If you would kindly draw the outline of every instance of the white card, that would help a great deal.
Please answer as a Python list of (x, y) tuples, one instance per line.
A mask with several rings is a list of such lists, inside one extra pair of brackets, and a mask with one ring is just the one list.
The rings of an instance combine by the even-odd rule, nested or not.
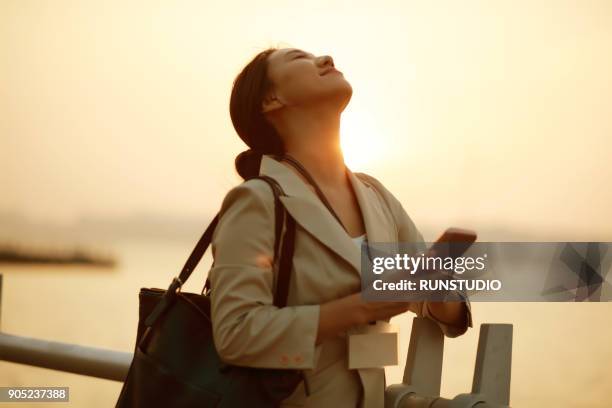
[(375, 325), (366, 325), (355, 328), (347, 333), (348, 349), (348, 369), (373, 368), (398, 365), (398, 334), (395, 326), (383, 321), (377, 321)]

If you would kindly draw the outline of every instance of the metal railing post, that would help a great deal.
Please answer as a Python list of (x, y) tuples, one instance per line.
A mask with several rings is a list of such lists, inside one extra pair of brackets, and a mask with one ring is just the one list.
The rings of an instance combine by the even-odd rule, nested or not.
[(512, 336), (512, 324), (481, 324), (478, 349), (471, 393), (459, 394), (452, 399), (440, 397), (440, 390), (444, 341), (444, 334), (435, 322), (427, 318), (414, 317), (403, 381), (401, 384), (392, 384), (385, 389), (385, 408), (473, 408), (509, 408)]

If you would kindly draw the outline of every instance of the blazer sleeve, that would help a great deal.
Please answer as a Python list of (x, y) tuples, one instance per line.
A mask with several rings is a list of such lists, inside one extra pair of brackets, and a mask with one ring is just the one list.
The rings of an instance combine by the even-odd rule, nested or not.
[[(229, 190), (221, 206), (219, 222), (213, 234), (211, 242), (214, 262), (209, 273), (211, 285), (211, 313), (214, 343), (221, 359), (226, 362), (235, 365), (265, 368), (281, 368), (310, 369), (315, 367), (315, 342), (318, 328), (320, 305), (302, 305), (279, 308), (273, 305), (274, 276), (272, 266), (274, 238), (274, 200), (271, 188), (263, 180), (250, 180)], [(259, 188), (256, 183), (262, 183)]]
[[(406, 242), (417, 243), (418, 248), (425, 249), (425, 243), (421, 233), (405, 210), (400, 201), (378, 180), (372, 176), (367, 175), (368, 180), (372, 183), (381, 194), (392, 212), (395, 220), (398, 231), (398, 242)], [(458, 337), (466, 332), (468, 328), (473, 326), (471, 306), (468, 295), (463, 291), (454, 291), (454, 295), (458, 298), (461, 298), (465, 305), (465, 318), (462, 326), (450, 325), (439, 320), (430, 312), (427, 306), (428, 301), (414, 302), (414, 307), (410, 309), (419, 317), (426, 317), (437, 323), (444, 335), (450, 338)]]

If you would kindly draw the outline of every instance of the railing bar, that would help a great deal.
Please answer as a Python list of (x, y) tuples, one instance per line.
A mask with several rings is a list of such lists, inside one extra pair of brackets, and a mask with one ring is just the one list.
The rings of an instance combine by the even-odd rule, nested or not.
[(126, 376), (133, 357), (133, 353), (83, 346), (67, 343), (43, 340), (22, 336), (13, 335), (0, 332), (0, 360), (8, 361), (95, 377), (123, 382)]

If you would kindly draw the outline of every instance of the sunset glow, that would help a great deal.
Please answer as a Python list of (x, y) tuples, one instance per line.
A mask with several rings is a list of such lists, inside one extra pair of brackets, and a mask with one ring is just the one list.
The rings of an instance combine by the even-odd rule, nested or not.
[(341, 125), (341, 146), (347, 166), (354, 171), (363, 171), (369, 166), (383, 158), (385, 151), (385, 139), (384, 134), (377, 132), (375, 126), (364, 112), (352, 112), (343, 113)]

